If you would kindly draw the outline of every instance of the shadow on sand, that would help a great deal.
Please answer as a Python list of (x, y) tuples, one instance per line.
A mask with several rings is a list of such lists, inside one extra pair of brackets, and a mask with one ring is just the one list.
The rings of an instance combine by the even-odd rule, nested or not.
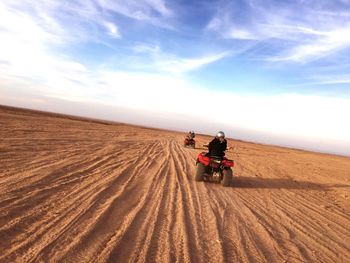
[(334, 184), (316, 184), (311, 182), (301, 181), (290, 179), (284, 178), (270, 178), (248, 177), (242, 177), (238, 176), (233, 178), (232, 187), (243, 188), (250, 188), (273, 189), (295, 189), (314, 190), (321, 191), (328, 190), (335, 187), (350, 187), (350, 185)]
[(350, 185), (334, 184), (317, 184), (310, 182), (305, 181), (301, 181), (285, 178), (270, 178), (248, 177), (234, 177), (233, 180), (232, 187), (238, 188), (271, 189), (297, 189), (312, 190), (323, 191), (328, 190), (331, 188), (346, 187), (350, 187)]

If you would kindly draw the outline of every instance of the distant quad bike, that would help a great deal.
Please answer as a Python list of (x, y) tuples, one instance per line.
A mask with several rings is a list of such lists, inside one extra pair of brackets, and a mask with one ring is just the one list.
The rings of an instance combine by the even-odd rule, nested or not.
[(194, 149), (195, 149), (195, 140), (193, 139), (185, 138), (184, 142), (184, 146), (186, 147), (190, 147)]
[(225, 188), (231, 185), (233, 178), (233, 173), (231, 167), (235, 166), (234, 165), (234, 161), (228, 159), (224, 157), (223, 158), (216, 156), (206, 156), (206, 152), (199, 153), (196, 164), (197, 168), (195, 176), (195, 181), (215, 181), (220, 182)]

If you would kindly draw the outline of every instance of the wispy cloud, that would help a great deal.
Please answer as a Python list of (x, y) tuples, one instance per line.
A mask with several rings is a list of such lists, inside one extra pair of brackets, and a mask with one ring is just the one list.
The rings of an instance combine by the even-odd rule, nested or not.
[(171, 24), (168, 19), (174, 16), (174, 12), (167, 6), (163, 0), (131, 0), (127, 1), (119, 0), (115, 1), (111, 0), (96, 0), (96, 2), (103, 10), (116, 13), (133, 19), (141, 21), (160, 27), (169, 28), (174, 28)]
[(161, 72), (171, 74), (182, 74), (197, 70), (227, 57), (231, 56), (234, 52), (230, 51), (214, 52), (208, 52), (208, 54), (204, 54), (196, 56), (188, 57), (182, 57), (175, 54), (170, 53), (163, 51), (159, 45), (150, 44), (144, 43), (139, 43), (131, 48), (134, 53), (139, 54), (145, 54), (147, 57), (147, 63), (143, 62), (136, 63), (133, 61), (132, 67), (147, 69), (148, 71)]
[(114, 23), (106, 21), (105, 20), (102, 24), (105, 26), (108, 31), (108, 34), (113, 38), (121, 38), (121, 36), (119, 32), (118, 28)]
[(303, 84), (306, 85), (325, 85), (344, 84), (350, 84), (350, 74), (327, 74), (325, 75), (314, 75), (309, 78), (310, 81)]
[[(262, 1), (251, 0), (244, 6), (237, 6), (231, 3), (226, 3), (217, 13), (212, 19), (207, 26), (207, 30), (216, 31), (224, 38), (235, 40), (247, 40), (252, 41), (259, 45), (259, 43), (271, 43), (274, 47), (274, 53), (269, 54), (268, 61), (275, 61), (306, 62), (328, 56), (333, 53), (350, 47), (350, 13), (343, 12), (338, 16), (338, 10), (331, 10), (324, 4), (307, 3), (283, 4), (272, 1), (267, 4)], [(243, 18), (239, 12), (239, 7), (244, 11), (245, 16)]]
[(55, 53), (53, 47), (68, 43), (73, 40), (68, 36), (64, 35), (61, 31), (63, 30), (58, 22), (54, 18), (50, 18), (48, 14), (36, 13), (33, 16), (20, 9), (13, 10), (11, 6), (6, 6), (0, 2), (0, 26), (3, 30), (0, 31), (0, 37), (2, 40), (0, 43), (0, 56), (2, 61), (5, 62), (1, 67), (1, 71), (2, 77), (13, 78), (25, 78), (36, 79), (40, 82), (44, 82), (48, 79), (53, 78), (53, 74), (58, 76), (63, 72), (68, 72), (72, 69), (72, 76), (74, 76), (74, 72), (79, 72), (87, 70), (83, 65), (62, 55)]
[(154, 45), (142, 43), (136, 45), (131, 48), (135, 53), (145, 53), (151, 55), (156, 55), (160, 53), (160, 49), (159, 45)]
[[(112, 21), (100, 17), (96, 7), (90, 2), (82, 9), (78, 9), (77, 14), (73, 15), (71, 6), (62, 6), (52, 1), (40, 2), (33, 5), (30, 9), (28, 0), (20, 4), (16, 2), (9, 4), (0, 3), (0, 25), (4, 30), (0, 31), (0, 36), (2, 40), (0, 44), (1, 70), (2, 78), (12, 79), (25, 78), (35, 79), (39, 83), (44, 83), (49, 86), (53, 83), (58, 83), (63, 87), (71, 87), (78, 83), (90, 87), (93, 82), (89, 77), (88, 69), (84, 65), (67, 55), (56, 52), (57, 48), (84, 41), (91, 42), (99, 41), (99, 33), (89, 32), (90, 28), (103, 26), (103, 31), (109, 36), (116, 39), (121, 39), (119, 27)], [(191, 58), (186, 58), (161, 51), (160, 46), (140, 43), (131, 49), (137, 54), (148, 53), (152, 59), (147, 63), (142, 63), (141, 67), (151, 69), (152, 71), (175, 74), (181, 74), (195, 70), (221, 59), (230, 54), (226, 52)], [(167, 9), (162, 1), (150, 1), (132, 2), (127, 5), (122, 5), (126, 8), (142, 8), (146, 10), (155, 9), (163, 16), (170, 16), (172, 12)], [(78, 1), (74, 3), (79, 6), (82, 2)], [(55, 89), (62, 89), (55, 85)], [(114, 2), (115, 6), (119, 4), (118, 2)]]
[(335, 29), (331, 31), (325, 32), (317, 31), (310, 29), (304, 31), (305, 33), (309, 33), (310, 36), (315, 36), (313, 40), (306, 41), (308, 43), (299, 44), (294, 47), (290, 50), (285, 52), (287, 54), (275, 56), (269, 60), (274, 61), (287, 61), (306, 62), (310, 60), (319, 58), (324, 57), (337, 51), (343, 49), (350, 47), (350, 23), (347, 28)]
[(183, 73), (199, 69), (209, 64), (213, 63), (226, 57), (231, 53), (229, 52), (222, 52), (222, 53), (211, 55), (209, 55), (197, 58), (172, 58), (168, 59), (166, 58), (155, 62), (155, 65), (158, 70), (171, 73)]
[(119, 13), (132, 18), (143, 20), (150, 20), (154, 15), (154, 11), (156, 16), (168, 17), (173, 15), (173, 12), (167, 6), (163, 0), (131, 0), (126, 2), (121, 0), (114, 1), (108, 0), (97, 0), (100, 6), (108, 10), (112, 10)]
[[(73, 0), (68, 3), (58, 2), (53, 0), (41, 1), (33, 1), (29, 0), (17, 1), (9, 1), (5, 0), (0, 3), (1, 15), (0, 21), (3, 28), (13, 30), (15, 29), (23, 33), (26, 27), (34, 26), (45, 32), (46, 40), (64, 43), (79, 42), (103, 42), (103, 36), (100, 31), (99, 27), (105, 28), (104, 32), (109, 36), (113, 38), (121, 38), (120, 26), (115, 21), (115, 15), (124, 16), (156, 26), (167, 28), (173, 28), (169, 19), (174, 15), (173, 11), (161, 0), (123, 1), (97, 0)], [(27, 30), (27, 34), (35, 31), (31, 30)], [(17, 22), (22, 19), (22, 23)]]
[[(146, 0), (145, 3), (149, 4), (155, 10), (164, 16), (171, 16), (173, 15), (173, 11), (172, 11), (168, 8), (163, 0)], [(143, 1), (137, 1), (139, 3)]]
[(24, 0), (22, 1), (7, 1), (0, 3), (1, 16), (0, 21), (0, 26), (4, 29), (4, 33), (12, 34), (12, 38), (17, 36), (26, 41), (30, 41), (30, 34), (38, 34), (31, 38), (39, 37), (37, 42), (41, 41), (47, 45), (59, 45), (70, 44), (80, 42), (97, 42), (101, 41), (101, 35), (95, 28), (99, 26), (103, 20), (95, 6), (88, 1), (86, 3), (80, 0), (73, 1), (70, 5), (64, 5), (52, 0), (42, 1), (32, 1)]

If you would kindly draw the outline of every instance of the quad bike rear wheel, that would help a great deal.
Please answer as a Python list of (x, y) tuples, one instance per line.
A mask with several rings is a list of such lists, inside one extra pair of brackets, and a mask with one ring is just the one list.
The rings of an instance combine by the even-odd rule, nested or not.
[(195, 181), (203, 181), (204, 177), (205, 167), (202, 163), (198, 162), (196, 166), (197, 166), (195, 177)]
[(221, 182), (221, 184), (225, 187), (226, 187), (230, 186), (232, 182), (233, 174), (231, 169), (225, 169), (227, 170), (223, 170), (223, 178)]

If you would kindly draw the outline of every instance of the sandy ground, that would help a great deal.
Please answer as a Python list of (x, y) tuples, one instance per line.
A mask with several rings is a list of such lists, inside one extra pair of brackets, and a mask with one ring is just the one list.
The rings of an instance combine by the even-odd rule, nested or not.
[[(228, 156), (236, 161), (233, 187), (224, 188), (219, 184), (193, 181), (196, 155), (204, 149), (187, 149), (182, 146), (184, 134), (119, 124), (101, 123), (1, 107), (0, 115), (0, 262), (205, 262), (350, 262), (350, 158), (295, 150), (230, 140)], [(198, 136), (199, 145), (207, 143), (211, 137)]]

